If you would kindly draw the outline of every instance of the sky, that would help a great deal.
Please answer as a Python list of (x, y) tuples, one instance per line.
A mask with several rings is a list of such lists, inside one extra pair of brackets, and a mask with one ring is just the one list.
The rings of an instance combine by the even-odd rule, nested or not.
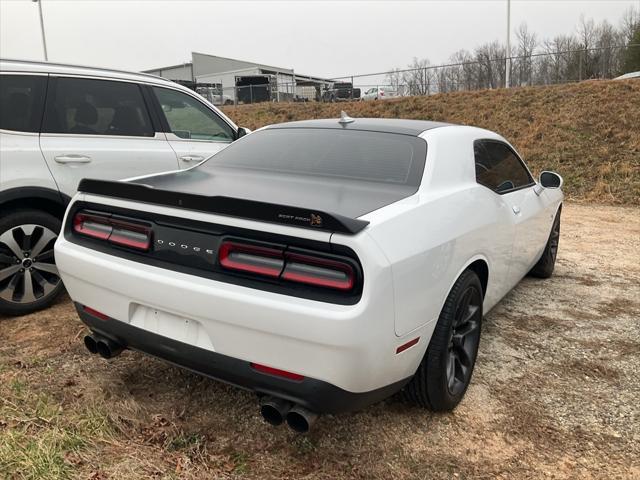
[[(189, 62), (191, 50), (293, 69), (298, 73), (328, 77), (371, 73), (406, 67), (414, 57), (427, 58), (434, 64), (445, 63), (451, 54), (463, 48), (471, 50), (483, 42), (506, 39), (507, 0), (323, 1), (266, 1), (116, 0), (41, 0), (49, 58), (53, 62), (79, 64), (137, 71)], [(581, 14), (598, 22), (605, 20), (617, 25), (624, 11), (632, 6), (640, 11), (640, 0), (511, 0), (512, 42), (516, 26), (524, 22), (542, 38), (574, 32)], [(30, 0), (0, 0), (0, 57), (41, 60), (43, 56), (37, 3)]]

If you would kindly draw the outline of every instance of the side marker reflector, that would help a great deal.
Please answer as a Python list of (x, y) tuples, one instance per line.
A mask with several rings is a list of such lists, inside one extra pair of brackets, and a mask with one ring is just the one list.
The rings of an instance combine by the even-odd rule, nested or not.
[(417, 337), (404, 344), (396, 348), (396, 354), (398, 354), (410, 348), (415, 345), (419, 342), (420, 337)]
[(85, 312), (93, 316), (102, 320), (109, 320), (110, 317), (96, 310), (86, 306), (84, 306), (83, 309)]
[(290, 372), (259, 364), (251, 363), (251, 367), (258, 372), (277, 376), (285, 378), (296, 381), (302, 381), (304, 378), (304, 376)]

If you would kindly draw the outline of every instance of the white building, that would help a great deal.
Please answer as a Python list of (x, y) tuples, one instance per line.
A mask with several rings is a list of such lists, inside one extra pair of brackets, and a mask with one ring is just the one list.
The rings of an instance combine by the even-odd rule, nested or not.
[(212, 55), (192, 52), (192, 60), (183, 64), (151, 69), (144, 72), (156, 75), (185, 84), (195, 89), (210, 87), (217, 89), (217, 96), (221, 88), (223, 96), (217, 98), (216, 103), (234, 102), (245, 103), (270, 100), (289, 100), (305, 98), (310, 100), (319, 98), (322, 87), (331, 84), (331, 80), (296, 73), (293, 69), (277, 67)]

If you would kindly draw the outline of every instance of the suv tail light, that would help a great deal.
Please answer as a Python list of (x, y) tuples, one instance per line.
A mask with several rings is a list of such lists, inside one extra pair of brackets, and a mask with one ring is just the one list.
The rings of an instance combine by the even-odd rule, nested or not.
[(354, 288), (356, 277), (355, 269), (348, 262), (311, 255), (286, 252), (280, 249), (258, 246), (230, 241), (226, 241), (221, 244), (218, 254), (220, 265), (226, 269), (278, 278), (287, 281), (343, 291), (348, 291)]
[(113, 244), (127, 247), (143, 251), (149, 250), (151, 244), (152, 228), (148, 225), (142, 224), (97, 213), (79, 212), (74, 216), (73, 223), (73, 229), (76, 233), (101, 240), (105, 240)]

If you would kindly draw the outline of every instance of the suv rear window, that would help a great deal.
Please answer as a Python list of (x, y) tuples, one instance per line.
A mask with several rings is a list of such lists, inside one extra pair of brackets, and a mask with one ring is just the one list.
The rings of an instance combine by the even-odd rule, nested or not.
[(43, 128), (43, 132), (82, 135), (142, 136), (151, 137), (155, 135), (139, 85), (132, 83), (116, 81), (61, 77), (53, 80), (49, 90)]
[(0, 129), (25, 132), (38, 132), (40, 127), (47, 76), (9, 75), (0, 75)]
[(366, 131), (308, 128), (278, 128), (255, 132), (238, 142), (232, 144), (203, 165), (204, 168), (220, 166), (258, 170), (272, 173), (327, 177), (413, 186), (419, 186), (425, 165), (427, 144), (423, 139), (407, 135)]

